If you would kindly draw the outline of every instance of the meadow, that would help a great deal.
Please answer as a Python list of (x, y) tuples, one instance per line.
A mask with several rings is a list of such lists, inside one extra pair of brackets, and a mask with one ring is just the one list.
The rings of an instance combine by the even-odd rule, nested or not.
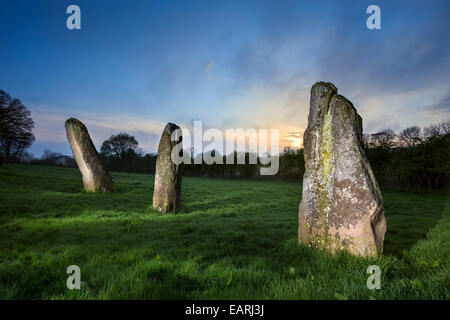
[[(0, 169), (0, 299), (450, 299), (450, 192), (441, 191), (382, 189), (388, 222), (384, 254), (380, 259), (368, 259), (341, 253), (332, 255), (297, 244), (298, 206), (301, 199), (301, 183), (234, 180), (183, 177), (182, 208), (178, 214), (161, 215), (151, 208), (154, 176), (150, 175), (111, 172), (119, 191), (108, 194), (84, 193), (79, 170), (48, 166), (4, 164)], [(69, 290), (66, 286), (68, 265), (78, 265), (81, 269), (82, 290)], [(368, 266), (376, 264), (381, 268), (381, 290), (369, 290), (366, 285)]]

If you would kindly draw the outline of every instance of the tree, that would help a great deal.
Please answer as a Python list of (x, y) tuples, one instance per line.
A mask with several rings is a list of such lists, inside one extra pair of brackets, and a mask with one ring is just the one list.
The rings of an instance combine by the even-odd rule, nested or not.
[(387, 182), (387, 178), (393, 176), (389, 174), (389, 170), (392, 166), (390, 161), (392, 157), (392, 153), (395, 143), (396, 135), (392, 129), (385, 129), (370, 135), (370, 139), (368, 145), (367, 156), (369, 157), (371, 166), (374, 173), (378, 182), (382, 185)]
[(448, 179), (450, 176), (450, 164), (448, 160), (450, 157), (450, 121), (443, 121), (443, 122), (425, 127), (424, 130), (425, 141), (421, 146), (420, 152), (423, 158), (423, 162), (421, 168), (426, 180), (426, 185), (429, 189), (436, 188), (442, 188), (448, 183)]
[(304, 175), (305, 167), (303, 149), (293, 150), (287, 150), (280, 155), (280, 166), (278, 171), (277, 176), (283, 180), (294, 181), (302, 181), (303, 175)]
[(399, 138), (400, 145), (404, 147), (409, 147), (409, 148), (413, 147), (417, 145), (421, 142), (422, 138), (421, 137), (421, 128), (417, 126), (412, 126), (401, 131), (398, 136)]
[(53, 154), (55, 154), (49, 149), (45, 149), (43, 154), (41, 158), (41, 160), (49, 160), (51, 159)]
[(138, 143), (134, 136), (122, 132), (116, 135), (111, 135), (110, 138), (104, 141), (101, 147), (101, 153), (106, 157), (111, 157), (116, 158), (122, 160), (126, 159), (128, 155), (134, 154), (138, 146)]
[(429, 126), (424, 128), (424, 137), (429, 140), (438, 137), (445, 135), (450, 133), (450, 121), (444, 121), (438, 124), (433, 124)]
[(34, 155), (26, 151), (21, 151), (19, 155), (17, 157), (18, 161), (22, 163), (30, 163), (34, 161), (35, 160)]
[(12, 98), (9, 94), (2, 90), (0, 90), (0, 158), (3, 154), (8, 161), (17, 157), (34, 142), (35, 138), (31, 130), (34, 128), (34, 122), (31, 117), (31, 113), (18, 98)]
[(370, 141), (369, 145), (373, 148), (391, 149), (395, 144), (395, 140), (396, 136), (393, 130), (391, 129), (385, 129), (373, 134), (372, 133), (370, 137)]

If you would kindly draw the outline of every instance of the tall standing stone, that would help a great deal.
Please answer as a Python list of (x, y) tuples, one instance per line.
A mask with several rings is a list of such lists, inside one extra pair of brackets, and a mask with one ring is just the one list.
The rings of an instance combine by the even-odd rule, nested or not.
[(339, 250), (344, 250), (356, 255), (376, 257), (382, 253), (386, 226), (386, 221), (382, 196), (369, 163), (363, 151), (362, 130), (362, 120), (350, 101), (337, 93), (337, 88), (331, 83), (318, 82), (312, 87), (308, 122), (308, 126), (304, 134), (304, 155), (306, 169), (303, 180), (303, 192), (299, 210), (299, 242), (303, 243), (315, 248), (321, 248), (333, 253)]
[(74, 158), (82, 175), (84, 189), (89, 192), (107, 192), (116, 190), (115, 185), (111, 177), (102, 164), (95, 147), (84, 124), (75, 118), (70, 118), (65, 123), (67, 137), (71, 147)]
[[(171, 156), (173, 148), (178, 144), (181, 144), (182, 139), (181, 134), (176, 137), (175, 141), (171, 141), (172, 133), (176, 130), (181, 128), (173, 123), (168, 123), (164, 129), (161, 138), (158, 149), (158, 153), (156, 163), (156, 167), (153, 200), (153, 205), (154, 209), (163, 213), (174, 213), (179, 209), (181, 201), (181, 164), (177, 164), (173, 162)], [(179, 150), (182, 150), (182, 146), (179, 145)]]

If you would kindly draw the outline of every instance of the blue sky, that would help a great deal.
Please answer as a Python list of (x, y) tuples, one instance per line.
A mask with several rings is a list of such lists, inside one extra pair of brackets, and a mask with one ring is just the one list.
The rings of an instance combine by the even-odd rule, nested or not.
[[(29, 150), (39, 157), (45, 148), (71, 155), (65, 135), (64, 120), (75, 116), (87, 125), (94, 143), (99, 147), (105, 138), (122, 131), (135, 135), (143, 150), (154, 153), (164, 124), (169, 121), (190, 128), (195, 120), (202, 120), (205, 128), (276, 128), (280, 130), (282, 145), (293, 145), (301, 136), (307, 124), (310, 87), (317, 81), (331, 81), (338, 87), (339, 92), (351, 100), (363, 118), (364, 131), (368, 133), (385, 128), (399, 130), (412, 125), (423, 126), (450, 119), (450, 1), (263, 1), (152, 1), (148, 0), (124, 1), (77, 0), (40, 1), (2, 0), (0, 12), (1, 49), (0, 54), (0, 88), (23, 101), (31, 111), (36, 124), (34, 131), (37, 140)], [(381, 7), (381, 30), (368, 30), (366, 26), (366, 7), (375, 3)], [(81, 30), (67, 30), (66, 25), (66, 7), (76, 3), (81, 9)]]

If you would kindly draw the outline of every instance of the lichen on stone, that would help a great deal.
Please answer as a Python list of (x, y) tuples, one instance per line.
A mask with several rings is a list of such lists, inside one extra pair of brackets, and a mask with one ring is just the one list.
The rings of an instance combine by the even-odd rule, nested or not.
[(171, 158), (172, 149), (177, 144), (182, 142), (182, 137), (180, 136), (178, 141), (172, 141), (171, 139), (173, 131), (181, 129), (180, 127), (172, 123), (168, 123), (165, 127), (162, 134), (158, 148), (158, 153), (156, 163), (155, 181), (154, 185), (153, 200), (153, 208), (158, 211), (164, 213), (174, 213), (179, 209), (181, 202), (181, 165), (174, 163)]
[[(376, 256), (381, 253), (386, 227), (382, 198), (362, 147), (362, 121), (351, 102), (344, 97), (337, 94), (337, 89), (332, 83), (318, 82), (312, 88), (310, 110), (307, 128), (304, 135), (304, 153), (306, 170), (304, 176), (302, 201), (300, 205), (299, 216), (299, 241), (315, 248), (320, 248), (332, 252), (339, 250), (346, 250), (352, 253), (370, 256)], [(372, 208), (373, 203), (377, 209)]]
[(71, 147), (74, 158), (82, 175), (84, 188), (87, 192), (106, 192), (115, 191), (116, 189), (115, 185), (111, 177), (102, 164), (94, 145), (91, 140), (86, 126), (80, 121), (74, 118), (70, 118), (65, 123), (67, 137)]

